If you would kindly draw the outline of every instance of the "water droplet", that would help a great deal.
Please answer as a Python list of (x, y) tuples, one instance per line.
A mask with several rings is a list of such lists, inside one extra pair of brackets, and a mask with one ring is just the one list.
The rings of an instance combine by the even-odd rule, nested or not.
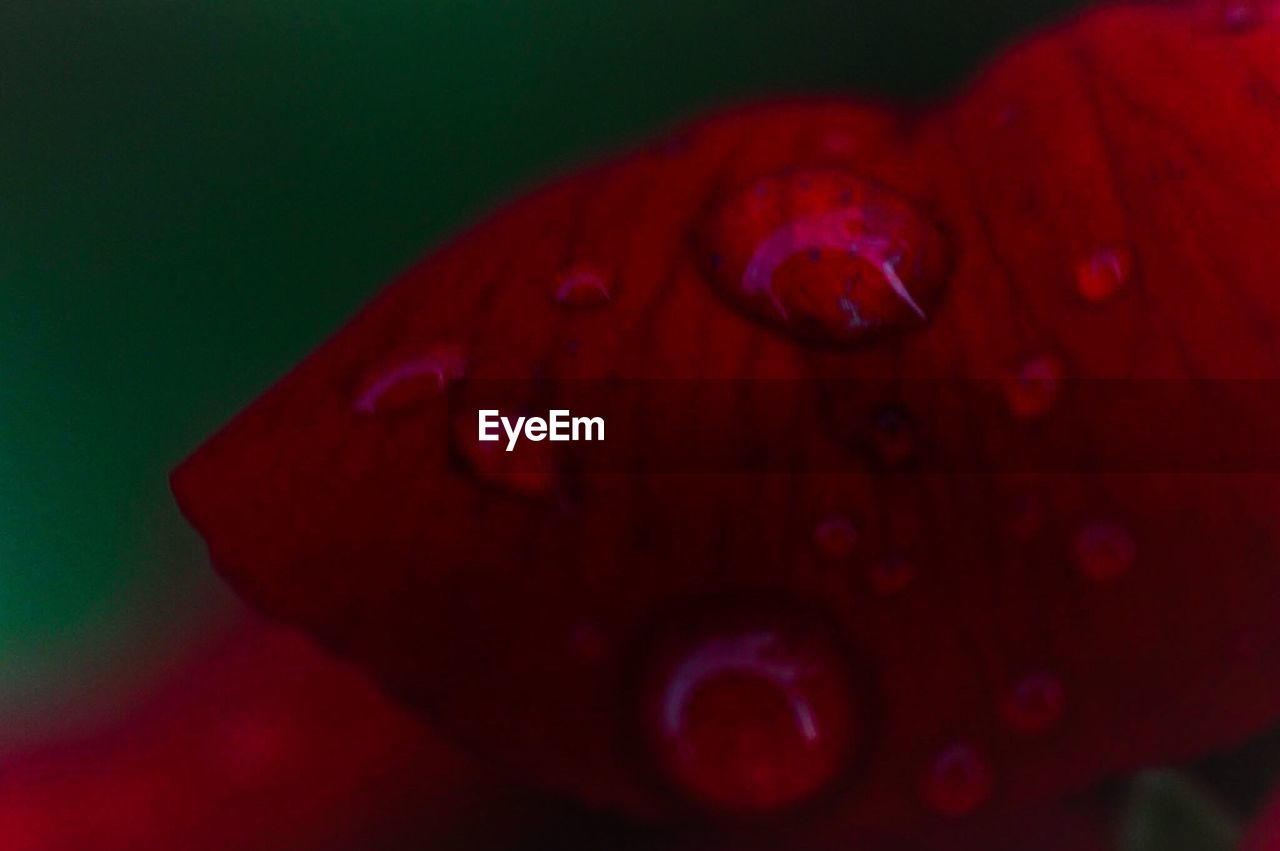
[(1021, 419), (1035, 419), (1048, 413), (1057, 401), (1064, 372), (1061, 362), (1053, 355), (1042, 354), (1033, 356), (1022, 362), (1006, 382), (1006, 400), (1011, 413)]
[(999, 709), (1007, 725), (1016, 732), (1028, 735), (1035, 735), (1046, 731), (1056, 725), (1062, 718), (1065, 707), (1065, 693), (1060, 680), (1048, 672), (1038, 672), (1027, 675), (1012, 685), (1004, 696)]
[(858, 529), (850, 518), (840, 515), (828, 518), (819, 523), (814, 530), (814, 542), (820, 553), (828, 558), (836, 559), (848, 557), (854, 551), (858, 538)]
[(897, 406), (890, 406), (879, 409), (872, 417), (871, 441), (876, 455), (883, 464), (891, 466), (899, 465), (907, 461), (915, 451), (915, 432), (912, 419), (905, 409)]
[(653, 649), (644, 690), (643, 714), (645, 733), (660, 767), (676, 788), (704, 806), (747, 816), (775, 812), (815, 796), (829, 787), (844, 770), (862, 731), (860, 707), (855, 699), (847, 662), (829, 635), (810, 617), (758, 611), (716, 614), (700, 621), (681, 623), (661, 636)]
[(372, 371), (368, 379), (363, 382), (357, 395), (354, 408), (362, 414), (387, 414), (402, 411), (442, 392), (450, 381), (463, 377), (466, 369), (466, 360), (459, 346), (443, 344), (426, 349), (416, 354), (392, 359), (389, 366), (384, 366)]
[(1129, 280), (1133, 270), (1133, 258), (1131, 252), (1124, 248), (1101, 248), (1078, 263), (1075, 272), (1077, 292), (1089, 303), (1101, 303), (1113, 297)]
[(904, 590), (915, 577), (915, 565), (903, 556), (890, 556), (871, 562), (867, 567), (867, 580), (874, 593), (884, 596), (894, 595)]
[(1075, 535), (1075, 551), (1077, 564), (1081, 572), (1090, 580), (1102, 583), (1114, 581), (1126, 574), (1132, 566), (1136, 556), (1137, 546), (1133, 536), (1120, 524), (1109, 521), (1097, 521), (1085, 525)]
[(977, 747), (967, 742), (958, 742), (948, 746), (939, 753), (926, 771), (921, 783), (921, 794), (927, 806), (936, 813), (947, 816), (956, 817), (971, 813), (984, 803), (991, 795), (993, 782), (991, 769), (985, 757)]
[(570, 307), (598, 307), (610, 302), (613, 294), (610, 276), (598, 267), (590, 264), (578, 263), (558, 273), (555, 279), (554, 299), (557, 303)]
[(699, 237), (709, 274), (717, 289), (731, 304), (798, 337), (822, 342), (855, 343), (883, 333), (922, 327), (942, 291), (948, 273), (948, 259), (942, 235), (917, 207), (893, 190), (841, 169), (792, 170), (768, 176), (724, 197), (703, 222)]

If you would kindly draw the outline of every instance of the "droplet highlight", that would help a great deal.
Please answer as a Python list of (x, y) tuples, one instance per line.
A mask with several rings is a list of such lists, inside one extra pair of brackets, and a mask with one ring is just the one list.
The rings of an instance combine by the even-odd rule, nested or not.
[(567, 307), (578, 308), (600, 307), (609, 303), (613, 297), (612, 277), (599, 267), (591, 264), (579, 263), (564, 269), (555, 276), (553, 298), (559, 304)]
[(385, 414), (403, 411), (443, 392), (450, 381), (461, 378), (466, 372), (466, 360), (461, 347), (443, 343), (415, 354), (393, 358), (388, 365), (375, 369), (361, 385), (354, 403), (355, 410), (362, 414)]
[(820, 554), (827, 558), (834, 559), (848, 558), (856, 548), (859, 536), (856, 524), (848, 516), (836, 515), (825, 519), (818, 523), (814, 530), (814, 543)]
[(942, 234), (917, 206), (890, 188), (841, 169), (799, 169), (766, 176), (725, 196), (702, 221), (699, 238), (705, 267), (717, 290), (730, 304), (798, 338), (827, 343), (856, 343), (890, 332), (900, 332), (925, 326), (945, 284), (950, 265)]
[(1132, 535), (1124, 526), (1112, 521), (1097, 521), (1086, 524), (1077, 531), (1074, 542), (1076, 561), (1080, 571), (1089, 580), (1100, 583), (1109, 583), (1117, 580), (1129, 572), (1136, 558), (1137, 545)]
[(957, 742), (943, 749), (928, 767), (921, 781), (921, 795), (926, 805), (935, 813), (950, 817), (959, 817), (972, 813), (990, 798), (993, 786), (992, 770), (984, 754), (973, 743)]
[(1096, 251), (1079, 262), (1075, 270), (1076, 289), (1085, 301), (1096, 304), (1109, 300), (1128, 284), (1133, 271), (1133, 257), (1129, 250), (1116, 247), (1108, 247)]
[(1043, 417), (1051, 411), (1059, 398), (1064, 371), (1061, 361), (1052, 354), (1039, 354), (1028, 358), (1019, 365), (1005, 383), (1005, 394), (1009, 410), (1017, 418), (1027, 420)]
[(907, 558), (895, 555), (881, 558), (869, 563), (866, 569), (866, 577), (871, 590), (881, 596), (892, 596), (904, 591), (912, 582), (916, 574), (915, 564)]
[(1049, 672), (1036, 672), (1022, 678), (1009, 687), (1001, 702), (1000, 713), (1006, 725), (1015, 732), (1025, 735), (1034, 735), (1043, 733), (1057, 725), (1063, 716), (1065, 708), (1065, 691), (1059, 679)]
[(851, 683), (848, 663), (830, 636), (810, 617), (760, 611), (716, 614), (700, 620), (671, 625), (652, 646), (642, 708), (644, 735), (661, 770), (675, 789), (702, 806), (730, 814), (759, 815), (781, 811), (826, 791), (844, 770), (862, 734), (861, 708)]

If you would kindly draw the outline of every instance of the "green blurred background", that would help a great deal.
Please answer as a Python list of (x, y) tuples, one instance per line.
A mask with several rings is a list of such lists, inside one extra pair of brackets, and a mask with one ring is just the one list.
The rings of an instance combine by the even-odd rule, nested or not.
[(1076, 4), (1062, 0), (694, 0), (644, 3), (627, 0), (220, 0), (6, 0), (0, 7), (0, 542), (0, 712), (11, 735), (15, 718), (67, 717), (130, 680), (224, 607), (226, 597), (169, 499), (165, 475), (174, 462), (323, 338), (398, 269), (501, 198), (577, 161), (627, 143), (713, 105), (788, 92), (847, 91), (882, 96), (931, 97), (961, 83), (984, 58), (1017, 33)]

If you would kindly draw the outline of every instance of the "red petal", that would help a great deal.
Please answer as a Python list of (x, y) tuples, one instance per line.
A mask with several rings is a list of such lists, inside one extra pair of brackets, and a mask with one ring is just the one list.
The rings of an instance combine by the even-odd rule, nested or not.
[(358, 672), (323, 657), (301, 635), (248, 620), (203, 649), (127, 718), (84, 736), (6, 756), (0, 787), (0, 845), (8, 851), (219, 851), (248, 848), (303, 851), (372, 845), (411, 836), (439, 847), (502, 847), (534, 820), (452, 750), (377, 692)]
[[(1139, 764), (1188, 756), (1244, 736), (1280, 714), (1280, 573), (1276, 552), (1280, 481), (1274, 474), (996, 475), (1001, 458), (978, 455), (975, 471), (827, 476), (588, 476), (575, 503), (554, 499), (555, 479), (504, 468), (459, 473), (449, 459), (451, 423), (439, 382), (420, 382), (383, 416), (360, 409), (373, 374), (457, 350), (474, 378), (980, 378), (1009, 383), (1010, 410), (948, 421), (926, 406), (910, 411), (921, 437), (961, 424), (978, 434), (1013, 423), (1020, 438), (1059, 434), (1069, 458), (1090, 451), (1095, 434), (1137, 445), (1159, 434), (1116, 411), (1075, 407), (1060, 378), (1276, 379), (1280, 252), (1280, 30), (1269, 10), (1244, 29), (1198, 5), (1111, 7), (1032, 41), (998, 63), (955, 102), (912, 115), (844, 101), (782, 104), (724, 115), (690, 127), (676, 144), (641, 151), (559, 182), (494, 216), (412, 269), (341, 332), (195, 454), (173, 476), (179, 500), (225, 574), (264, 611), (307, 627), (440, 719), (461, 740), (541, 784), (639, 815), (672, 814), (683, 807), (637, 749), (633, 659), (655, 623), (699, 602), (765, 596), (822, 614), (846, 649), (860, 712), (876, 719), (828, 800), (839, 821), (857, 825), (917, 823), (929, 815), (1021, 806)], [(791, 178), (835, 169), (854, 175), (881, 213), (806, 220), (807, 237), (758, 254), (702, 227), (709, 210), (770, 175), (787, 175), (787, 202), (806, 214), (842, 198)], [(760, 407), (749, 412), (763, 424), (782, 420), (797, 459), (830, 451), (829, 423), (816, 407)], [(1060, 686), (1049, 721), (1008, 725), (1010, 702), (1028, 677), (1047, 677)], [(814, 527), (836, 514), (856, 519), (860, 534), (842, 572), (813, 547)], [(609, 302), (580, 310), (556, 297), (567, 270), (587, 266), (608, 280)], [(910, 581), (887, 595), (867, 586), (864, 562), (890, 558), (911, 564)], [(856, 246), (810, 270), (799, 250), (834, 234)], [(758, 298), (761, 262), (788, 282), (783, 315)], [(876, 335), (833, 335), (833, 300), (869, 324)], [(698, 409), (650, 412), (653, 428), (693, 428)], [(926, 220), (935, 224), (950, 256), (945, 289), (932, 289), (938, 264)], [(737, 225), (763, 241), (777, 222), (767, 208)], [(1167, 431), (1189, 434), (1208, 401), (1190, 408)], [(895, 302), (923, 282), (930, 289), (918, 312)], [(1039, 504), (1031, 526), (1011, 505)], [(753, 286), (738, 294), (724, 268)]]

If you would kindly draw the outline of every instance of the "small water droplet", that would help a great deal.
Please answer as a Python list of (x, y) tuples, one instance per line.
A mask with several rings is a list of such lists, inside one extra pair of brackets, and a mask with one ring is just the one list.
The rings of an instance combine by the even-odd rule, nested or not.
[(1028, 735), (1043, 733), (1057, 724), (1062, 718), (1065, 707), (1065, 693), (1059, 678), (1047, 672), (1036, 672), (1023, 677), (1011, 686), (1003, 697), (1000, 708), (1001, 715), (1009, 727), (1016, 732)]
[(1136, 557), (1137, 546), (1133, 537), (1125, 527), (1113, 521), (1095, 521), (1082, 526), (1075, 536), (1075, 552), (1077, 564), (1081, 572), (1089, 579), (1096, 582), (1105, 583), (1117, 580), (1130, 570)]
[(909, 460), (915, 450), (915, 431), (912, 419), (906, 410), (898, 406), (888, 406), (878, 410), (872, 418), (871, 441), (876, 455), (883, 464), (890, 466), (897, 466)]
[(913, 581), (916, 572), (914, 564), (907, 558), (895, 555), (882, 558), (871, 562), (867, 567), (866, 573), (868, 583), (874, 592), (883, 596), (890, 596), (901, 592)]
[(558, 273), (555, 279), (554, 299), (557, 303), (569, 307), (598, 307), (610, 302), (613, 295), (610, 276), (598, 267), (590, 264), (578, 263)]
[(354, 404), (355, 409), (362, 414), (387, 414), (402, 411), (443, 392), (449, 382), (462, 377), (466, 369), (466, 360), (460, 347), (448, 343), (428, 348), (416, 354), (392, 359), (390, 365), (378, 368), (362, 383)]
[(814, 541), (817, 548), (823, 556), (834, 559), (845, 558), (852, 554), (858, 541), (858, 529), (850, 518), (842, 515), (836, 515), (821, 521), (814, 530)]
[(991, 769), (985, 757), (977, 747), (967, 742), (958, 742), (950, 745), (939, 753), (926, 771), (921, 783), (921, 794), (927, 806), (938, 814), (953, 817), (963, 816), (972, 812), (988, 800), (992, 791), (993, 781)]
[(915, 205), (891, 189), (841, 169), (792, 170), (768, 176), (722, 198), (703, 221), (698, 237), (715, 288), (733, 305), (798, 337), (822, 342), (855, 343), (877, 334), (923, 327), (943, 288), (948, 274), (948, 255), (940, 232)]
[(1059, 396), (1064, 370), (1058, 358), (1049, 354), (1040, 354), (1031, 357), (1022, 362), (1006, 382), (1006, 398), (1010, 413), (1021, 419), (1034, 419), (1045, 415), (1053, 408)]
[(1096, 251), (1078, 263), (1075, 271), (1076, 287), (1080, 296), (1090, 303), (1101, 303), (1111, 298), (1128, 283), (1133, 271), (1133, 257), (1129, 250), (1119, 247), (1108, 247)]
[(643, 693), (644, 732), (659, 765), (678, 791), (708, 807), (745, 816), (780, 811), (823, 792), (845, 768), (861, 734), (860, 707), (855, 698), (847, 662), (829, 635), (810, 617), (757, 611), (727, 613), (671, 626), (654, 645)]

